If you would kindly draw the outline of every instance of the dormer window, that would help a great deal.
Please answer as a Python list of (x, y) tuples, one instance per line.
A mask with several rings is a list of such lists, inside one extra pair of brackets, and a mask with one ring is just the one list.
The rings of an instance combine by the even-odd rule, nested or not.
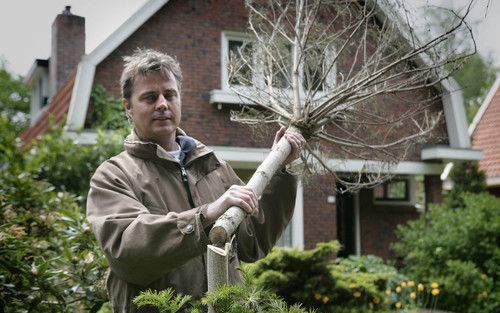
[(30, 108), (30, 122), (32, 126), (40, 115), (44, 108), (48, 105), (49, 99), (50, 86), (49, 81), (49, 73), (48, 68), (49, 64), (48, 60), (43, 60), (37, 59), (31, 68), (28, 74), (25, 79), (25, 83), (32, 87), (32, 96)]

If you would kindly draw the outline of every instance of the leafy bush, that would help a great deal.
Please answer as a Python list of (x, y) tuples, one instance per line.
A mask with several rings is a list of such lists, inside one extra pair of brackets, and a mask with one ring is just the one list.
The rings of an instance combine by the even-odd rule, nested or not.
[(54, 187), (48, 183), (34, 180), (28, 173), (13, 175), (9, 173), (1, 173), (0, 178), (0, 256), (0, 306), (7, 312), (59, 312), (70, 310), (96, 312), (107, 299), (102, 280), (106, 267), (106, 262), (95, 242), (75, 197), (65, 193), (54, 191)]
[(465, 162), (459, 162), (455, 163), (450, 173), (449, 177), (453, 182), (453, 188), (446, 197), (445, 200), (449, 206), (458, 208), (464, 206), (463, 195), (466, 193), (480, 193), (486, 191), (486, 176), (484, 172), (480, 171), (478, 161), (469, 161)]
[(487, 194), (463, 194), (463, 207), (455, 208), (449, 202), (433, 207), (429, 214), (398, 228), (397, 234), (399, 241), (392, 247), (399, 255), (404, 256), (407, 264), (405, 271), (407, 275), (418, 280), (427, 282), (436, 281), (442, 282), (442, 291), (436, 307), (456, 312), (500, 312), (500, 286), (498, 282), (498, 275), (500, 271), (500, 248), (498, 244), (500, 240), (500, 200)]
[(0, 131), (2, 129), (0, 165), (0, 246), (0, 306), (2, 312), (97, 312), (107, 300), (103, 279), (107, 264), (85, 220), (84, 210), (81, 206), (83, 196), (74, 196), (60, 190), (68, 190), (84, 196), (88, 189), (88, 181), (95, 168), (106, 158), (122, 149), (121, 140), (111, 136), (98, 135), (99, 144), (95, 146), (85, 146), (77, 145), (63, 135), (60, 129), (43, 137), (27, 150), (22, 150), (16, 137), (16, 129), (5, 115), (0, 115)]
[(91, 93), (92, 113), (92, 121), (93, 119), (92, 127), (96, 129), (117, 130), (123, 135), (127, 135), (130, 132), (131, 126), (127, 119), (120, 99), (117, 99), (109, 95), (106, 90), (102, 85), (95, 85)]
[(33, 175), (35, 179), (48, 181), (59, 190), (65, 191), (84, 196), (88, 192), (90, 179), (96, 168), (105, 160), (123, 150), (122, 138), (121, 135), (116, 133), (99, 131), (96, 145), (84, 145), (75, 143), (71, 138), (65, 136), (61, 128), (57, 128), (52, 131), (33, 143), (28, 151), (24, 154), (25, 162), (25, 170)]

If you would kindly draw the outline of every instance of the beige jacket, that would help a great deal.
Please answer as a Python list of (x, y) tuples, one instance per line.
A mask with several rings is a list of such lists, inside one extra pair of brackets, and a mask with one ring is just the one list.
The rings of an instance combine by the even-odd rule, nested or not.
[[(218, 159), (210, 149), (189, 137), (180, 135), (182, 151), (186, 154), (184, 165), (188, 180), (188, 184), (194, 207), (191, 207), (187, 190), (182, 180), (180, 163), (157, 144), (140, 142), (134, 133), (125, 140), (125, 151), (105, 162), (98, 168), (91, 180), (87, 204), (87, 217), (93, 231), (109, 262), (110, 270), (107, 282), (108, 292), (114, 312), (138, 312), (131, 300), (142, 291), (148, 289), (161, 290), (171, 286), (178, 292), (191, 295), (199, 299), (207, 289), (206, 270), (206, 247), (208, 243), (207, 233), (202, 224), (203, 213), (207, 204), (217, 199), (233, 184), (243, 184), (228, 164)], [(246, 218), (236, 233), (236, 248), (233, 252), (230, 268), (230, 280), (236, 283), (240, 278), (237, 269), (239, 261), (252, 262), (265, 256), (275, 243), (290, 220), (293, 213), (296, 185), (295, 176), (280, 172), (273, 179), (260, 200), (260, 215)]]

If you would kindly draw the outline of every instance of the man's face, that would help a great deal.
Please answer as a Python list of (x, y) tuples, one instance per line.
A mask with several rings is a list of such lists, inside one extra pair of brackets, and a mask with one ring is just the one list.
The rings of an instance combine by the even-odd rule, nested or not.
[(123, 104), (128, 114), (132, 120), (134, 128), (139, 138), (143, 141), (155, 142), (167, 150), (174, 150), (177, 146), (175, 143), (175, 137), (176, 129), (179, 125), (181, 117), (181, 102), (180, 93), (175, 79), (171, 72), (167, 77), (160, 73), (152, 73), (145, 76), (140, 76), (135, 80), (131, 97), (130, 102), (125, 99)]

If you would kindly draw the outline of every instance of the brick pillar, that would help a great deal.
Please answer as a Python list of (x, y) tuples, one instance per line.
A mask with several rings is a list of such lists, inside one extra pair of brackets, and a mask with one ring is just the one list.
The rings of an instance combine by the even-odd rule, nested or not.
[(428, 205), (432, 203), (441, 203), (442, 199), (442, 182), (440, 178), (440, 175), (425, 175), (424, 180), (425, 197), (426, 203), (426, 210), (428, 209)]
[(72, 14), (70, 10), (71, 6), (66, 6), (64, 11), (56, 17), (52, 25), (52, 33), (51, 54), (49, 62), (50, 92), (49, 96), (53, 96), (68, 78), (74, 69), (75, 70), (85, 52), (85, 18)]

